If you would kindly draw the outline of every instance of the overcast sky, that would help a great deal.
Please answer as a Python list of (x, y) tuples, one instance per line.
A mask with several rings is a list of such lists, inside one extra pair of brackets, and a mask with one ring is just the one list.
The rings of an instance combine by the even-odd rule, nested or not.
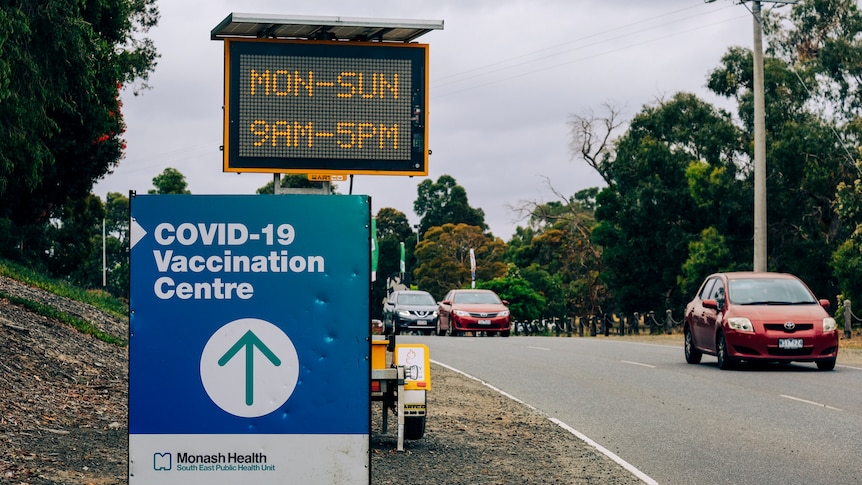
[[(104, 199), (108, 192), (149, 191), (153, 178), (170, 166), (184, 174), (192, 194), (250, 194), (273, 179), (269, 174), (222, 172), (223, 42), (210, 40), (210, 31), (231, 12), (277, 15), (308, 15), (444, 21), (444, 29), (424, 35), (417, 40), (430, 45), (429, 176), (433, 180), (447, 173), (466, 189), (471, 206), (481, 208), (493, 234), (508, 241), (518, 225), (527, 225), (511, 208), (527, 201), (547, 202), (555, 199), (547, 183), (565, 195), (603, 184), (597, 174), (582, 161), (571, 157), (568, 122), (573, 114), (600, 113), (604, 102), (619, 107), (627, 120), (658, 98), (668, 98), (678, 91), (692, 92), (726, 109), (731, 104), (706, 92), (706, 77), (730, 46), (752, 46), (752, 20), (748, 9), (734, 0), (719, 0), (708, 4), (699, 0), (389, 0), (292, 2), (288, 0), (159, 0), (160, 18), (158, 26), (149, 32), (161, 56), (149, 83), (152, 88), (135, 97), (129, 89), (123, 92), (127, 150), (116, 171), (98, 183), (93, 191)], [(356, 175), (352, 193), (372, 196), (372, 212), (390, 206), (405, 213), (414, 225), (420, 220), (412, 210), (420, 177)], [(350, 191), (348, 182), (338, 183), (341, 194)]]

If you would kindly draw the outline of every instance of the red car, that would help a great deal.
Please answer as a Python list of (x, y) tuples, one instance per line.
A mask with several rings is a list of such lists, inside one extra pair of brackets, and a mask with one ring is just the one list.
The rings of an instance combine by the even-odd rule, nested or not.
[(490, 290), (470, 289), (457, 289), (450, 291), (438, 305), (438, 312), (437, 335), (447, 334), (451, 336), (460, 335), (464, 332), (485, 332), (489, 334), (497, 333), (506, 338), (510, 335), (510, 312), (506, 306), (507, 302), (501, 300), (496, 293)]
[(720, 369), (732, 368), (741, 361), (754, 362), (815, 362), (819, 370), (833, 370), (836, 364), (839, 337), (836, 322), (827, 312), (829, 301), (824, 299), (818, 300), (808, 287), (797, 277), (782, 273), (752, 272), (716, 273), (707, 277), (694, 298), (686, 307), (684, 326), (684, 344), (686, 361), (691, 364), (700, 363), (703, 354), (716, 355)]

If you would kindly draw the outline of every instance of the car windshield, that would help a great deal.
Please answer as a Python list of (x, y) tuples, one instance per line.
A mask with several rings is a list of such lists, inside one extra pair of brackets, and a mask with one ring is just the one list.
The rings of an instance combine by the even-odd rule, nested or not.
[(398, 295), (397, 302), (402, 305), (428, 305), (432, 306), (436, 305), (436, 302), (430, 294), (426, 293), (403, 293)]
[(816, 304), (817, 300), (811, 293), (800, 281), (793, 279), (759, 278), (747, 278), (743, 279), (730, 279), (728, 296), (732, 304), (759, 305), (769, 304), (773, 305), (806, 304)]
[(496, 294), (487, 292), (462, 292), (460, 293), (456, 293), (453, 298), (453, 303), (468, 304), (502, 304)]

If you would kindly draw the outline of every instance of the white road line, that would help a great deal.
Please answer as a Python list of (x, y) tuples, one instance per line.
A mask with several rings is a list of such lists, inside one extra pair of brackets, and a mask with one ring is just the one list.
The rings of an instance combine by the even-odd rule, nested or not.
[(853, 366), (845, 365), (838, 364), (837, 367), (848, 368), (846, 369), (862, 370), (862, 368)]
[(565, 423), (555, 418), (548, 418), (553, 422), (574, 435), (590, 446), (594, 447), (598, 451), (607, 456), (633, 474), (644, 482), (651, 485), (658, 485), (658, 482), (642, 472), (638, 469), (624, 460), (614, 453), (594, 441)]
[(476, 381), (508, 398), (533, 410), (542, 414), (552, 422), (556, 424), (587, 444), (606, 456), (630, 472), (645, 483), (649, 485), (658, 485), (658, 482), (653, 479), (609, 450), (557, 418), (551, 417), (529, 404), (513, 396), (478, 378), (452, 367), (435, 360), (431, 359), (432, 363), (436, 364)]
[(541, 347), (531, 346), (527, 346), (527, 348), (538, 350), (550, 351), (552, 349)]
[(787, 395), (782, 394), (780, 397), (817, 406), (837, 411), (843, 411), (842, 409), (830, 406), (825, 404), (799, 398)]
[(630, 361), (624, 360), (623, 360), (620, 362), (628, 364), (641, 366), (651, 368), (656, 368), (656, 366), (647, 364)]

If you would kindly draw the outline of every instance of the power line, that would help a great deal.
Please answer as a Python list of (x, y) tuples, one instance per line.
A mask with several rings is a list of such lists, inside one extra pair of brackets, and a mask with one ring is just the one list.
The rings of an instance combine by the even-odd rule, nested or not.
[[(501, 64), (521, 59), (530, 57), (548, 50), (554, 50), (583, 41), (603, 36), (609, 33), (627, 29), (633, 26), (645, 23), (654, 20), (664, 18), (677, 13), (699, 7), (701, 5), (695, 5), (638, 21), (612, 28), (598, 34), (592, 34), (577, 38), (554, 46), (538, 49), (530, 52), (500, 60), (495, 62), (438, 78), (438, 82), (442, 81), (444, 84), (451, 78), (456, 78), (460, 76), (464, 76), (477, 71), (483, 71)], [(556, 54), (552, 54), (546, 57), (563, 54), (578, 49), (585, 47), (579, 46), (574, 49), (569, 50)], [(634, 33), (652, 29), (657, 27), (651, 27)], [(525, 62), (533, 62), (533, 60), (529, 60)], [(634, 32), (629, 32), (629, 36)], [(593, 44), (586, 44), (588, 46)]]
[[(715, 9), (705, 13), (700, 13), (636, 30), (630, 30), (630, 27), (654, 20), (665, 18), (696, 7), (689, 7), (606, 30), (602, 33), (584, 36), (557, 46), (540, 49), (458, 73), (442, 77), (431, 84), (433, 89), (462, 83), (483, 76), (523, 67), (529, 64), (547, 60), (587, 48), (634, 36), (638, 34), (662, 28), (698, 17), (704, 17), (719, 9)], [(641, 41), (634, 42), (624, 46), (600, 52), (526, 72), (449, 91), (433, 95), (438, 98), (528, 75), (534, 73), (577, 62), (641, 45), (699, 30), (715, 25), (736, 20), (730, 19), (703, 25)], [(536, 57), (536, 55), (548, 51), (558, 50), (562, 47), (593, 39), (595, 41), (585, 44), (581, 44), (565, 50)], [(626, 30), (624, 34), (608, 38), (600, 39), (611, 32), (621, 31)], [(520, 59), (527, 59), (510, 65), (502, 65)]]

